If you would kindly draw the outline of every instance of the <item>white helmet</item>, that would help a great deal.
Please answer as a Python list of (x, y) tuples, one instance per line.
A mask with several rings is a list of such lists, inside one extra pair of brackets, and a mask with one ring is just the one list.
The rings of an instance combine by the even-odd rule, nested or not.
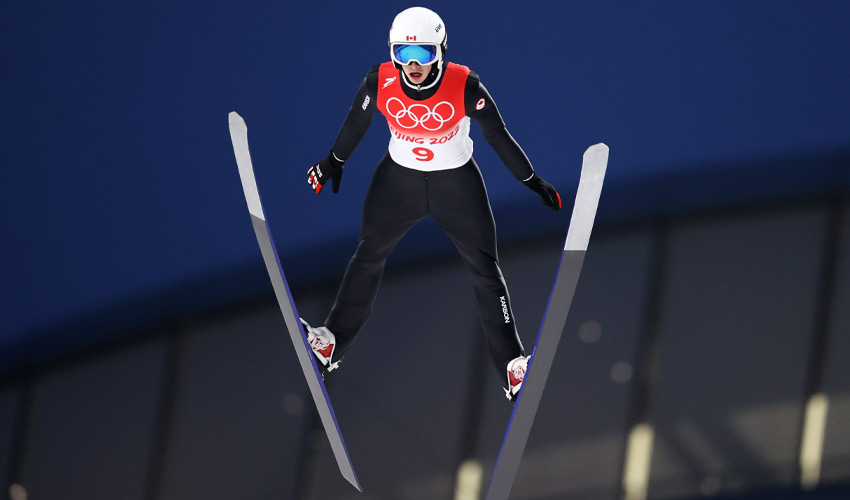
[[(447, 37), (444, 23), (438, 15), (429, 9), (421, 7), (411, 7), (399, 13), (395, 18), (390, 29), (388, 42), (391, 58), (397, 64), (407, 64), (414, 60), (424, 65), (439, 62), (444, 57), (447, 46)], [(418, 49), (403, 51), (399, 49), (408, 46), (419, 46)]]

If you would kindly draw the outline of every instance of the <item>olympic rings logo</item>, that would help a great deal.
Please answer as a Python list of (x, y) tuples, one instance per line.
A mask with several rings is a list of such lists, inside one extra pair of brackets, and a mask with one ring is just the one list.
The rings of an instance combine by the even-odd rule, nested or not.
[(386, 101), (386, 109), (390, 116), (394, 118), (399, 126), (406, 129), (412, 129), (419, 126), (429, 131), (435, 131), (439, 130), (455, 116), (455, 110), (451, 103), (444, 101), (437, 103), (432, 110), (425, 104), (415, 103), (408, 107), (399, 99), (395, 97), (392, 97)]

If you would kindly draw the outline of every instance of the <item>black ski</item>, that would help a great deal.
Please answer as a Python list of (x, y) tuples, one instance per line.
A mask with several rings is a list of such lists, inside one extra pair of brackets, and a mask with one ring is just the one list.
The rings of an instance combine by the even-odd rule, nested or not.
[(597, 209), (607, 165), (609, 148), (601, 143), (588, 148), (584, 154), (581, 175), (566, 241), (555, 281), (521, 389), (517, 397), (490, 482), (485, 500), (507, 500), (511, 490), (553, 361), (573, 298), (585, 256)]
[(270, 279), (299, 361), (338, 465), (343, 477), (358, 489), (362, 491), (351, 462), (332, 406), (321, 375), (303, 329), (276, 250), (270, 229), (267, 223), (256, 183), (248, 146), (247, 127), (242, 117), (235, 112), (230, 112), (229, 117), (229, 128), (243, 189), (255, 232)]

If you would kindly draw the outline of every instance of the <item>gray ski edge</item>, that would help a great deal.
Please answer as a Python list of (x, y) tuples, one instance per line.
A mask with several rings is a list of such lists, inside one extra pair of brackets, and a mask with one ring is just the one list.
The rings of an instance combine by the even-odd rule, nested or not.
[(358, 491), (362, 490), (353, 467), (325, 386), (303, 329), (276, 250), (271, 232), (265, 217), (255, 179), (247, 139), (247, 127), (243, 119), (234, 111), (229, 114), (229, 125), (231, 138), (245, 196), (251, 217), (254, 230), (272, 286), (298, 359), (341, 473)]

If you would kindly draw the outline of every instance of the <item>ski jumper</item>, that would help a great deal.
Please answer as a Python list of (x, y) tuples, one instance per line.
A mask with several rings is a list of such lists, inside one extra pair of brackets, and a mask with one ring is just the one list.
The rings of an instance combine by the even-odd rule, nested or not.
[(398, 67), (389, 62), (373, 68), (364, 80), (332, 149), (337, 157), (346, 160), (356, 148), (378, 110), (386, 117), (391, 136), (387, 154), (378, 163), (366, 195), (358, 247), (346, 270), (335, 301), (325, 324), (335, 336), (341, 358), (370, 316), (388, 255), (408, 230), (424, 217), (430, 217), (447, 233), (456, 247), (472, 279), (481, 321), (492, 359), (501, 375), (510, 360), (524, 354), (511, 309), (510, 298), (498, 261), (495, 224), (482, 176), (472, 157), (473, 145), (469, 135), (470, 118), (475, 119), (486, 138), (518, 180), (530, 178), (535, 173), (526, 156), (507, 131), (496, 107), (477, 75), (464, 66), (442, 62), (421, 85), (412, 85)]

